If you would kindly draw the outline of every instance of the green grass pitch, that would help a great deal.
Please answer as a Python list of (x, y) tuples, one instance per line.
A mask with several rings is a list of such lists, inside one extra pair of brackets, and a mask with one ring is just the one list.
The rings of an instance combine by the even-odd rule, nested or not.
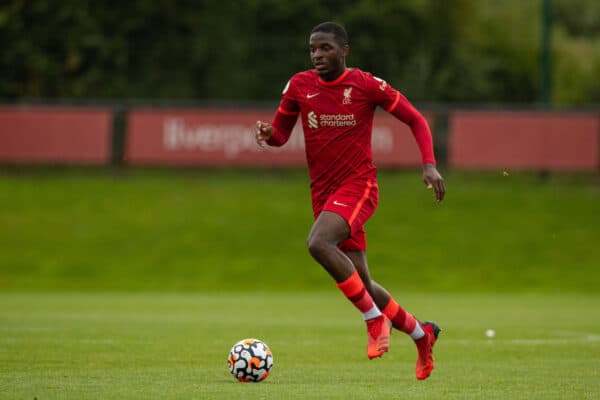
[[(305, 241), (313, 220), (306, 171), (125, 171), (114, 173), (82, 171), (34, 172), (0, 174), (0, 290), (201, 291), (279, 291), (330, 290), (331, 282), (307, 253)], [(373, 276), (391, 289), (414, 292), (416, 281), (428, 291), (458, 292), (487, 291), (597, 292), (600, 285), (600, 252), (596, 250), (600, 241), (600, 189), (595, 176), (552, 176), (544, 181), (531, 174), (447, 174), (447, 197), (441, 205), (434, 204), (432, 192), (425, 189), (417, 172), (382, 172), (380, 176), (380, 206), (367, 225), (369, 260)], [(231, 284), (234, 277), (254, 273), (261, 276), (250, 284)]]
[[(393, 334), (391, 352), (380, 359), (368, 360), (365, 353), (366, 333), (361, 317), (342, 296), (332, 290), (332, 293), (265, 294), (0, 294), (0, 399), (146, 399), (150, 398), (179, 399), (396, 399), (596, 399), (600, 391), (600, 297), (572, 295), (410, 294), (402, 297), (404, 304), (420, 316), (435, 319), (444, 329), (435, 348), (436, 367), (428, 381), (417, 381), (414, 377), (415, 347), (406, 336), (397, 332)], [(226, 368), (226, 357), (232, 344), (245, 337), (259, 337), (268, 343), (275, 355), (271, 377), (261, 383), (238, 383)], [(496, 330), (494, 339), (485, 337), (485, 329)]]
[[(437, 321), (443, 330), (435, 350), (437, 362), (431, 378), (421, 383), (414, 378), (415, 347), (404, 334), (393, 334), (391, 352), (381, 359), (368, 361), (365, 354), (366, 332), (358, 312), (342, 297), (329, 277), (307, 254), (305, 240), (312, 221), (306, 171), (175, 170), (5, 169), (0, 171), (0, 399), (393, 399), (600, 399), (600, 192), (597, 175), (538, 175), (496, 172), (445, 174), (448, 191), (445, 202), (437, 206), (415, 172), (382, 172), (380, 176), (381, 200), (376, 214), (367, 226), (371, 272), (416, 317)], [(231, 345), (245, 337), (257, 337), (268, 343), (274, 354), (273, 374), (262, 384), (240, 384), (227, 371), (226, 358)], [(484, 336), (487, 328), (497, 331), (494, 339)]]

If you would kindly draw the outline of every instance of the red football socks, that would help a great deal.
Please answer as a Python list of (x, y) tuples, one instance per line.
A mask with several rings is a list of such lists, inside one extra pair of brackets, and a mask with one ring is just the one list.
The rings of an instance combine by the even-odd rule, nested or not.
[(381, 313), (374, 303), (373, 299), (367, 291), (356, 269), (353, 274), (343, 282), (337, 283), (338, 287), (349, 300), (362, 312), (365, 319), (366, 320), (377, 317), (382, 314)]
[(417, 324), (417, 321), (414, 316), (407, 312), (391, 297), (387, 305), (382, 312), (389, 318), (392, 322), (393, 327), (406, 333), (410, 335), (414, 332)]

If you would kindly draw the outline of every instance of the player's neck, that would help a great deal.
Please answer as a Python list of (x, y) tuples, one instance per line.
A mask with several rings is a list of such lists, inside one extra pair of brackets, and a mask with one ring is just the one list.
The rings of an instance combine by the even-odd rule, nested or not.
[(344, 64), (340, 69), (321, 76), (320, 77), (323, 81), (330, 82), (334, 81), (344, 74), (344, 73), (347, 69), (347, 68)]

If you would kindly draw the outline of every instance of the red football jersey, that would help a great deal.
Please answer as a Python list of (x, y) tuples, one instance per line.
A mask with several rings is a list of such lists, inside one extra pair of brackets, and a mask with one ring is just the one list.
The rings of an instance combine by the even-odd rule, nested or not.
[[(281, 145), (288, 139), (293, 123), (299, 113), (302, 122), (305, 139), (306, 154), (313, 195), (329, 192), (349, 181), (356, 180), (375, 180), (376, 170), (372, 157), (371, 138), (374, 115), (377, 105), (408, 123), (415, 116), (422, 117), (399, 92), (384, 81), (366, 72), (355, 68), (347, 70), (335, 81), (325, 81), (319, 77), (315, 69), (298, 73), (292, 77), (284, 89), (277, 115), (273, 123), (275, 135), (267, 142), (272, 145)], [(425, 122), (429, 142), (423, 148), (431, 147), (431, 136)], [(434, 162), (432, 149), (431, 154), (426, 157), (428, 162)], [(415, 135), (423, 153), (419, 137)], [(281, 119), (288, 120), (281, 124)]]

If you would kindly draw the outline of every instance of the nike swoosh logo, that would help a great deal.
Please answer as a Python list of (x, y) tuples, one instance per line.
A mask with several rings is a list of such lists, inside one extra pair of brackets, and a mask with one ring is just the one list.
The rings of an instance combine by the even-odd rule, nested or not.
[(341, 203), (336, 200), (334, 200), (333, 203), (335, 205), (345, 207), (349, 207), (349, 205)]
[(308, 94), (306, 95), (307, 99), (310, 99), (319, 95), (321, 93), (316, 93), (314, 94)]

